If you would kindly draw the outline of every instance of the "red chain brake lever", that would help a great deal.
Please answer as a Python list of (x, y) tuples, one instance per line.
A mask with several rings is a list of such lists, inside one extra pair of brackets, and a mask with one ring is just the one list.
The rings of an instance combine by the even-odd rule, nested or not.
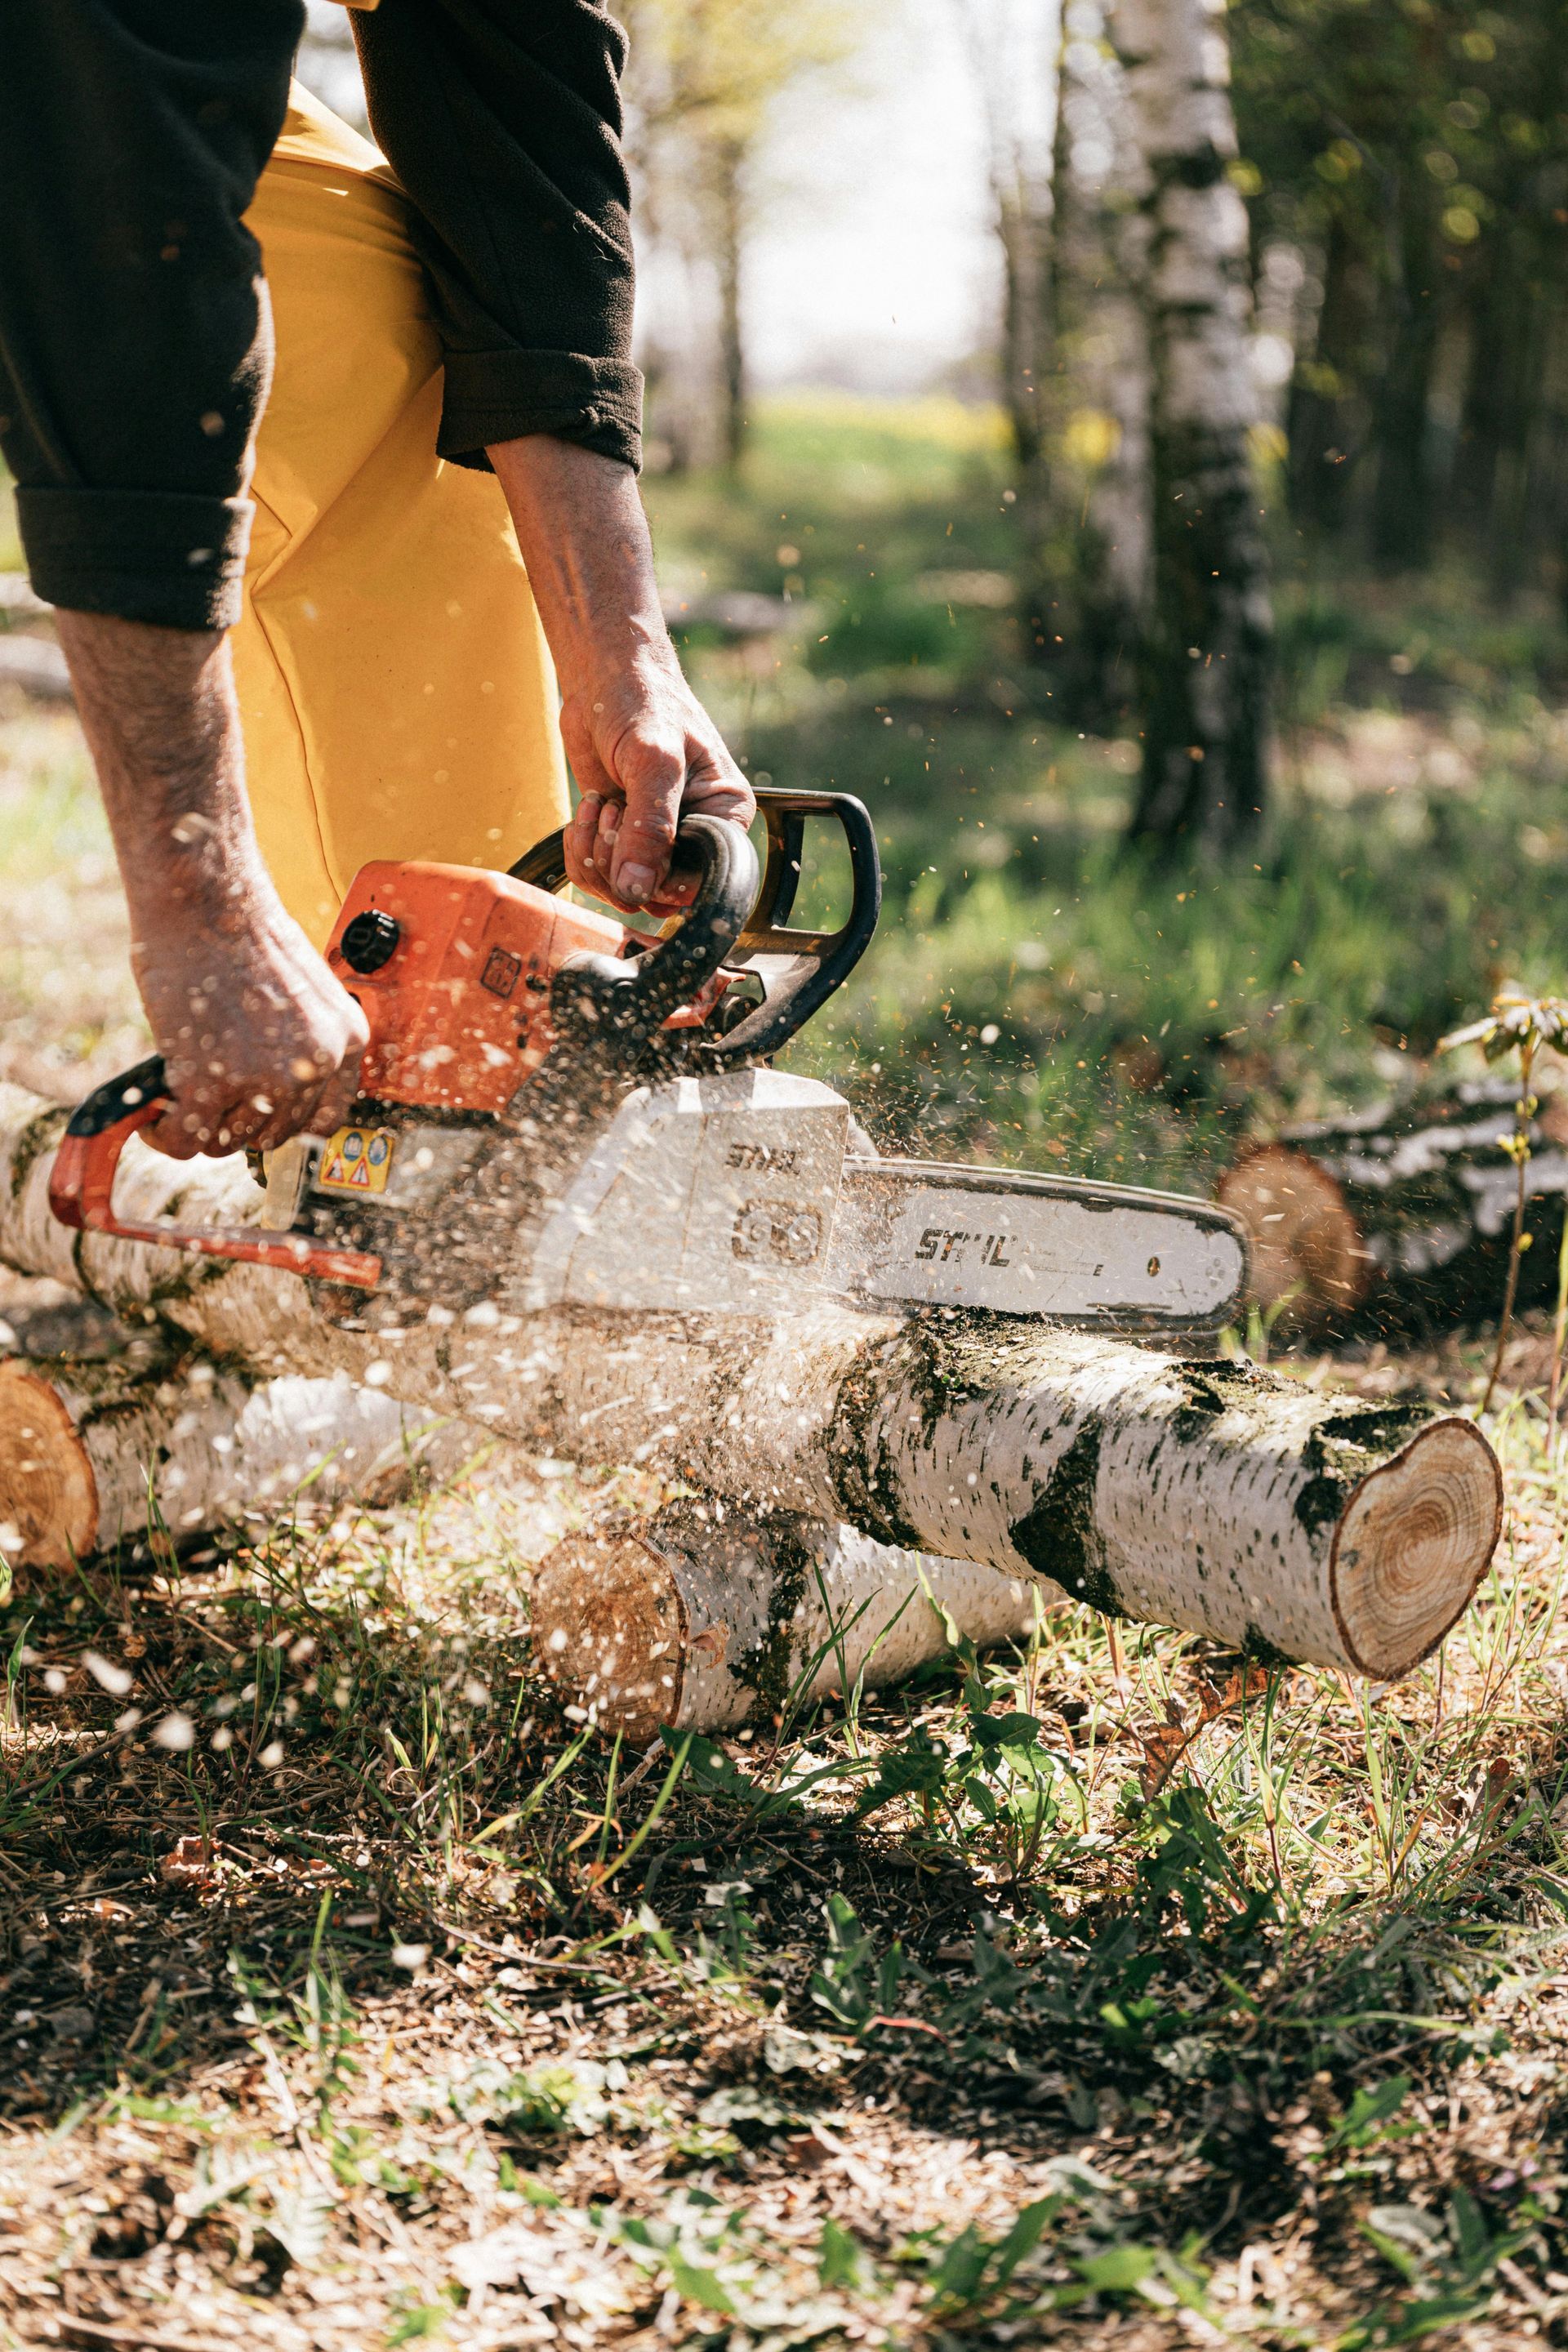
[(322, 1245), (284, 1234), (261, 1237), (252, 1230), (185, 1230), (159, 1223), (125, 1222), (115, 1216), (111, 1202), (114, 1179), (122, 1147), (131, 1136), (155, 1120), (171, 1099), (162, 1058), (154, 1056), (99, 1087), (74, 1112), (58, 1150), (47, 1191), (51, 1211), (62, 1224), (175, 1250), (263, 1265), (369, 1289), (379, 1282), (383, 1262), (374, 1255)]

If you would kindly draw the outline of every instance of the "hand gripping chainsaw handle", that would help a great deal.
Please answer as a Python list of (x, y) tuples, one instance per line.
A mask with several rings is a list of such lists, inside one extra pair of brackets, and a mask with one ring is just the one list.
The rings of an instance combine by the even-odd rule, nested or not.
[[(752, 969), (762, 989), (763, 1001), (721, 1034), (693, 1039), (693, 1056), (700, 1068), (739, 1065), (775, 1054), (846, 979), (871, 940), (880, 908), (881, 880), (874, 828), (863, 803), (846, 793), (758, 787), (754, 797), (766, 830), (766, 863), (759, 893), (753, 867), (746, 868), (755, 903), (748, 901), (739, 938), (725, 942), (724, 959)], [(849, 854), (852, 887), (849, 912), (838, 929), (805, 929), (788, 924), (800, 878), (806, 820), (826, 819), (837, 824)], [(567, 878), (562, 831), (542, 839), (510, 869), (513, 877), (552, 892), (563, 888)], [(643, 961), (643, 973), (677, 943), (696, 943), (700, 898), (679, 932)], [(682, 971), (668, 1009), (672, 1009), (717, 967), (709, 962), (698, 975)], [(714, 825), (716, 819), (688, 817), (678, 838), (684, 845), (690, 827)]]
[(172, 1099), (162, 1056), (153, 1056), (100, 1087), (76, 1109), (58, 1148), (49, 1183), (49, 1203), (54, 1215), (63, 1224), (188, 1253), (258, 1264), (363, 1287), (373, 1287), (380, 1275), (380, 1259), (363, 1253), (314, 1244), (300, 1237), (240, 1230), (185, 1230), (160, 1223), (121, 1220), (113, 1212), (111, 1192), (122, 1148), (131, 1136), (155, 1121)]

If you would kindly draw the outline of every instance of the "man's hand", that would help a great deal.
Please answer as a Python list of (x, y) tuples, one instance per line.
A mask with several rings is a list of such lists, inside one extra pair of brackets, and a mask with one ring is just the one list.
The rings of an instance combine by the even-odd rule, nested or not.
[(610, 679), (590, 702), (580, 693), (563, 702), (563, 737), (583, 797), (564, 838), (569, 878), (590, 893), (628, 909), (668, 913), (690, 897), (693, 885), (668, 870), (680, 814), (697, 811), (749, 824), (756, 811), (752, 793), (679, 670), (672, 647), (667, 663), (651, 659)]
[(583, 798), (564, 840), (568, 877), (578, 887), (628, 911), (670, 912), (690, 898), (692, 885), (669, 868), (680, 814), (698, 811), (749, 824), (756, 811), (752, 789), (683, 677), (660, 613), (647, 523), (632, 473), (614, 460), (547, 436), (536, 436), (491, 446), (489, 454), (506, 492), (563, 689), (563, 738)]
[(278, 1145), (298, 1131), (330, 1133), (347, 1116), (369, 1030), (364, 1017), (268, 887), (237, 895), (205, 919), (165, 922), (132, 944), (133, 967), (174, 1098), (166, 1114), (145, 1131), (147, 1140), (174, 1158)]
[(331, 1130), (351, 1101), (369, 1030), (363, 1013), (283, 908), (258, 854), (245, 792), (242, 748), (226, 643), (216, 634), (183, 632), (60, 610), (58, 624), (110, 819), (132, 918), (133, 967), (174, 1099), (146, 1136), (174, 1158), (275, 1145), (303, 1129)]

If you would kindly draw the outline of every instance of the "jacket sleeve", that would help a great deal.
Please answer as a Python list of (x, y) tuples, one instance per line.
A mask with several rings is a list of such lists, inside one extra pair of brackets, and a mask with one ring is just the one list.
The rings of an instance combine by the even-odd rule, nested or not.
[(414, 233), (431, 279), (446, 353), (445, 402), (437, 445), (441, 457), (483, 468), (487, 444), (539, 432), (578, 443), (636, 467), (640, 457), (642, 378), (630, 361), (634, 270), (618, 87), (626, 48), (622, 29), (595, 0), (384, 0), (354, 18), (373, 131), (415, 211)]

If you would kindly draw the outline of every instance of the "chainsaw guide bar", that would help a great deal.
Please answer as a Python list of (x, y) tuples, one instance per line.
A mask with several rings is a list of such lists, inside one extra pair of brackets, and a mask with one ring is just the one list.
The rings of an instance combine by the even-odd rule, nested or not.
[[(560, 1195), (509, 1223), (511, 1263), (492, 1267), (496, 1306), (522, 1313), (561, 1304), (645, 1311), (758, 1312), (802, 1307), (816, 1293), (900, 1310), (922, 1307), (959, 1307), (1153, 1332), (1214, 1332), (1238, 1313), (1246, 1271), (1245, 1245), (1227, 1213), (1179, 1196), (1014, 1171), (860, 1157), (847, 1101), (820, 1082), (760, 1068), (680, 1079), (630, 1094), (584, 1155)], [(341, 1178), (321, 1173), (336, 1147), (307, 1142), (273, 1156), (265, 1223), (383, 1255), (392, 1286), (415, 1295), (429, 1284), (396, 1278), (405, 1245), (420, 1250), (429, 1211), (490, 1149), (484, 1130), (426, 1124), (403, 1131), (374, 1207), (362, 1194), (350, 1211)]]

